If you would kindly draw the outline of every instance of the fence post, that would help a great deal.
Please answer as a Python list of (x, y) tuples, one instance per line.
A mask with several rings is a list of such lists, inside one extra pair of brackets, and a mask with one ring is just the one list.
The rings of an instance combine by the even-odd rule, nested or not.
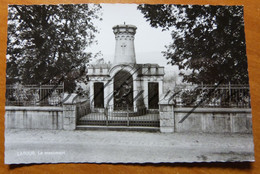
[(108, 126), (108, 114), (109, 110), (108, 109), (110, 108), (107, 107), (105, 108), (106, 112), (105, 110), (106, 115), (105, 113), (106, 119), (106, 126)]
[(41, 107), (42, 103), (42, 94), (41, 83), (40, 81), (40, 86), (39, 97), (40, 95), (39, 100), (40, 101), (39, 104)]
[(231, 105), (231, 86), (230, 81), (228, 86), (229, 90), (229, 108)]
[(63, 91), (62, 92), (64, 96), (64, 81), (62, 85), (62, 89)]
[(201, 94), (203, 94), (203, 82), (201, 82)]
[(129, 126), (129, 109), (127, 104), (127, 126)]

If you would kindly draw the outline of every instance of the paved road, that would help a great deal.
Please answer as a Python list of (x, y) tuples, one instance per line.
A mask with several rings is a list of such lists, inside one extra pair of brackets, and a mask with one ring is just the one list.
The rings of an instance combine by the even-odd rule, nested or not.
[(174, 162), (211, 161), (236, 161), (245, 160), (250, 161), (254, 158), (253, 153), (253, 139), (251, 134), (198, 134), (194, 133), (192, 134), (176, 133), (172, 134), (152, 133), (143, 132), (89, 131), (80, 131), (34, 130), (6, 130), (6, 142), (5, 163), (38, 163), (45, 162), (49, 163), (66, 162), (107, 162), (111, 163), (120, 162), (124, 163), (129, 162), (149, 162), (153, 163), (160, 162)]

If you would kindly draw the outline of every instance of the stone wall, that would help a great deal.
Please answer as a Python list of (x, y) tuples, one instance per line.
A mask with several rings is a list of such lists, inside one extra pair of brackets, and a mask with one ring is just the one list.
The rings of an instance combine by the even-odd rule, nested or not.
[(62, 129), (63, 127), (63, 108), (61, 107), (36, 107), (6, 106), (5, 109), (5, 128), (8, 129), (13, 129), (11, 128), (20, 129)]
[[(236, 133), (252, 133), (252, 120), (251, 109), (247, 108), (175, 108), (172, 104), (168, 104), (164, 102), (160, 102), (160, 131), (169, 133), (174, 132), (195, 132), (218, 133), (223, 133), (227, 132)], [(5, 106), (5, 125), (6, 129), (55, 129), (76, 130), (76, 108), (78, 103), (75, 99), (75, 95), (71, 95), (63, 104), (63, 107), (37, 107)], [(183, 122), (179, 123), (186, 116), (188, 117)]]
[[(173, 112), (169, 109), (173, 106), (171, 105), (160, 105), (160, 128), (161, 132), (195, 132), (218, 133), (223, 133), (227, 132), (238, 133), (252, 133), (252, 120), (251, 109), (245, 108), (196, 108), (194, 111), (193, 108), (173, 108)], [(183, 122), (179, 123), (186, 115), (187, 117)]]
[(26, 106), (5, 106), (5, 128), (8, 129), (49, 129), (49, 130), (53, 129), (76, 130), (76, 110), (77, 104), (81, 104), (77, 97), (77, 94), (65, 94), (64, 96), (63, 107), (56, 107), (50, 106), (46, 107)]

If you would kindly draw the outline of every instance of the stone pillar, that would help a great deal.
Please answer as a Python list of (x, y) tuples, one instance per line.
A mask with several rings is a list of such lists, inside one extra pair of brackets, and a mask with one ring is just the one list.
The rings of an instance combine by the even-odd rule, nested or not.
[(109, 82), (110, 84), (109, 80), (105, 80), (104, 83), (104, 108), (107, 108), (108, 107), (107, 103), (108, 105), (108, 101), (110, 94), (109, 86), (107, 85), (110, 85)]
[(170, 133), (174, 132), (175, 121), (174, 114), (174, 104), (172, 100), (169, 101), (170, 95), (166, 95), (159, 103), (159, 110), (160, 128), (160, 132), (165, 133)]
[(75, 130), (76, 128), (76, 102), (77, 94), (70, 94), (68, 97), (68, 93), (67, 95), (64, 95), (65, 101), (64, 99), (63, 108), (63, 129), (66, 130)]
[[(158, 90), (159, 94), (159, 97), (163, 95), (163, 80), (159, 80), (159, 92)], [(160, 98), (159, 99), (160, 101)]]
[[(137, 82), (135, 78), (133, 81), (133, 99), (137, 96), (138, 92), (138, 89), (137, 85), (138, 81)], [(135, 112), (137, 112), (137, 106), (138, 108), (136, 100), (133, 100), (134, 113)]]
[(109, 85), (108, 86), (110, 92), (108, 93), (110, 94), (108, 100), (109, 98), (109, 104), (108, 102), (109, 107), (113, 110), (112, 111), (114, 110), (114, 79), (113, 77)]
[(144, 103), (147, 109), (149, 108), (148, 103), (148, 81), (146, 77), (145, 79), (144, 77), (143, 81), (142, 85), (143, 83), (143, 87), (144, 93), (143, 92), (144, 99)]
[(90, 80), (89, 85), (89, 91), (90, 105), (91, 111), (94, 111), (94, 82)]
[(114, 104), (113, 95), (113, 87), (114, 89), (113, 85), (114, 87), (113, 79), (111, 79), (104, 83), (105, 84), (104, 89), (105, 90), (104, 95), (104, 104), (105, 108), (113, 108), (113, 102)]

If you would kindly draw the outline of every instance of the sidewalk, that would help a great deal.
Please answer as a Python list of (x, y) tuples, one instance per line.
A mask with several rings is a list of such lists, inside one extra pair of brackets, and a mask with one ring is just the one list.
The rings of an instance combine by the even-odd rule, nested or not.
[(254, 160), (253, 137), (251, 134), (210, 134), (188, 133), (174, 133), (170, 134), (141, 132), (113, 131), (94, 131), (78, 130), (74, 131), (54, 130), (22, 130), (6, 130), (5, 139), (5, 163), (44, 163), (73, 162), (105, 162), (114, 163), (119, 162), (124, 163), (129, 162), (136, 163), (149, 162), (153, 163), (162, 162), (191, 162), (195, 161), (199, 162), (222, 161), (239, 161), (243, 160), (250, 161)]

